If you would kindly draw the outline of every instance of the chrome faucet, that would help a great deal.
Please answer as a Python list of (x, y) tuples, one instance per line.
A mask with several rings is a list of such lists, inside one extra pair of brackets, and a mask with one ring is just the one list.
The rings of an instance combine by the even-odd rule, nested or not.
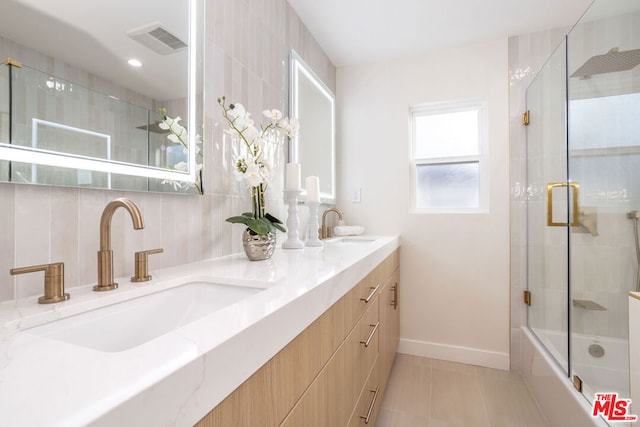
[(343, 213), (336, 207), (326, 209), (323, 213), (322, 218), (322, 222), (320, 232), (320, 239), (324, 239), (332, 237), (332, 233), (331, 229), (326, 226), (326, 218), (329, 212), (335, 212), (338, 216), (338, 224), (343, 224)]
[(108, 203), (102, 214), (100, 224), (100, 249), (98, 252), (98, 284), (93, 287), (93, 291), (106, 291), (116, 289), (118, 284), (114, 283), (113, 274), (113, 252), (111, 249), (111, 223), (113, 215), (119, 207), (125, 208), (131, 216), (134, 229), (143, 229), (144, 227), (142, 216), (137, 206), (131, 200), (124, 198), (117, 198)]

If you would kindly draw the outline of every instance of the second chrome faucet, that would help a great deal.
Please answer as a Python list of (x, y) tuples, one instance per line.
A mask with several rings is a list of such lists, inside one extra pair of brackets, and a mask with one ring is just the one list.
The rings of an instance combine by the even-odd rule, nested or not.
[(97, 256), (98, 262), (98, 284), (93, 287), (93, 291), (106, 291), (116, 289), (119, 285), (114, 282), (113, 267), (113, 252), (111, 248), (111, 223), (113, 215), (118, 208), (122, 207), (128, 211), (132, 219), (134, 229), (138, 230), (144, 228), (142, 216), (139, 209), (131, 200), (124, 198), (117, 198), (107, 204), (102, 214), (100, 222), (100, 249)]

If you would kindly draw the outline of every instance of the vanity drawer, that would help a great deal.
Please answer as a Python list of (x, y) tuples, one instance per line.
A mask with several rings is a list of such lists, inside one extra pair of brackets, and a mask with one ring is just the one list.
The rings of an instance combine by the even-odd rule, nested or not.
[(386, 258), (372, 271), (353, 287), (345, 296), (345, 325), (348, 334), (355, 324), (372, 304), (383, 287), (388, 281), (399, 265), (399, 251), (397, 250)]
[(380, 281), (376, 279), (378, 275), (375, 269), (363, 279), (353, 288), (346, 294), (345, 301), (345, 318), (346, 332), (349, 333), (363, 315), (373, 304), (377, 299), (380, 287)]
[(323, 369), (316, 379), (312, 383), (279, 427), (314, 427), (345, 426), (354, 404), (346, 398), (347, 383), (348, 379), (345, 375), (345, 348), (343, 344)]
[[(307, 407), (320, 396), (335, 396), (335, 389), (344, 389), (345, 377), (340, 373), (344, 366), (344, 355), (336, 350), (343, 347), (344, 325), (344, 301), (340, 300), (330, 308), (277, 354), (199, 422), (196, 427), (225, 427), (234, 425), (259, 426), (276, 426), (285, 418), (316, 377), (325, 378), (315, 386), (312, 396), (306, 400), (305, 410), (311, 420), (315, 410)], [(349, 414), (343, 415), (346, 409), (340, 413), (343, 425)], [(319, 375), (320, 371), (332, 374)], [(287, 425), (295, 426), (295, 422)], [(296, 415), (302, 416), (302, 411)]]
[(357, 427), (374, 426), (381, 403), (383, 394), (382, 382), (380, 381), (379, 372), (377, 365), (372, 369), (361, 392), (357, 403), (347, 426), (350, 427)]
[(270, 361), (271, 391), (274, 397), (272, 403), (275, 409), (278, 421), (281, 421), (289, 410), (303, 394), (305, 390), (328, 362), (342, 343), (342, 337), (344, 333), (344, 301), (340, 300), (282, 350)]
[(379, 300), (376, 298), (356, 325), (345, 341), (346, 361), (349, 390), (346, 391), (349, 398), (349, 406), (354, 405), (371, 370), (377, 359), (379, 346), (379, 332), (380, 328), (379, 319)]

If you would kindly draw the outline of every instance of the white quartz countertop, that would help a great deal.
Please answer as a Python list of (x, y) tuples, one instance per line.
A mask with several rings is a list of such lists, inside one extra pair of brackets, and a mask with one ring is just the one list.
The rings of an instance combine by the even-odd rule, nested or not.
[[(71, 300), (51, 305), (38, 305), (36, 297), (0, 304), (0, 426), (139, 426), (143, 425), (192, 426), (347, 292), (399, 246), (399, 238), (362, 236), (373, 241), (353, 243), (337, 242), (318, 248), (309, 247), (295, 250), (278, 249), (270, 260), (254, 262), (239, 254), (152, 272), (153, 280), (142, 284), (129, 283), (129, 278), (118, 278), (119, 289), (107, 292), (91, 292), (91, 285), (69, 289)], [(212, 280), (233, 285), (259, 287), (264, 290), (136, 347), (117, 352), (104, 352), (24, 332), (27, 328), (166, 289), (194, 280)]]

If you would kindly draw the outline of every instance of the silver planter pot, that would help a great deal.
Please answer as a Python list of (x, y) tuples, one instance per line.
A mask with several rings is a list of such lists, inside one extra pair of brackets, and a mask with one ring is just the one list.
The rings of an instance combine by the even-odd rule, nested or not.
[(270, 232), (265, 235), (259, 235), (251, 234), (249, 229), (247, 227), (242, 236), (243, 247), (246, 255), (251, 261), (256, 261), (269, 259), (272, 256), (276, 246), (276, 234)]

